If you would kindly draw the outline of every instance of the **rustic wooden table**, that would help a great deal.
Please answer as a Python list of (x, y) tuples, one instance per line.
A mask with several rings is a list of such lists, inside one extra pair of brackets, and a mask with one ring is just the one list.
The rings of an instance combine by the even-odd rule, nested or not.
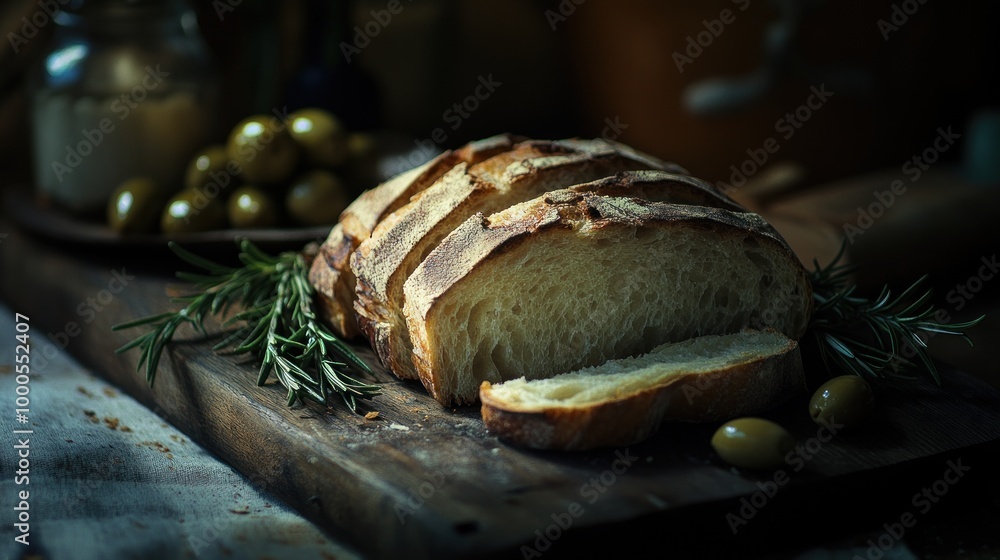
[(1000, 437), (1000, 391), (964, 372), (947, 369), (944, 389), (921, 384), (880, 394), (879, 414), (867, 428), (829, 438), (804, 414), (806, 395), (768, 414), (788, 427), (800, 443), (799, 459), (773, 472), (748, 474), (720, 463), (707, 443), (715, 425), (671, 425), (642, 445), (572, 454), (533, 452), (508, 446), (485, 431), (476, 408), (443, 409), (416, 384), (400, 382), (384, 372), (363, 345), (356, 348), (369, 359), (385, 392), (365, 409), (379, 411), (377, 420), (349, 413), (341, 407), (287, 406), (279, 386), (256, 387), (255, 366), (212, 353), (211, 343), (186, 335), (170, 348), (153, 389), (135, 369), (137, 353), (115, 354), (114, 350), (137, 333), (111, 331), (111, 325), (171, 308), (166, 294), (177, 265), (165, 251), (124, 251), (48, 242), (4, 224), (2, 297), (12, 309), (31, 316), (35, 333), (47, 333), (53, 342), (41, 342), (39, 352), (56, 343), (117, 388), (129, 394), (330, 535), (372, 557), (449, 558), (480, 557), (513, 558), (560, 557), (613, 548), (615, 553), (636, 556), (650, 546), (673, 557), (722, 556), (792, 558), (806, 551), (874, 558), (887, 549), (902, 558), (938, 551), (951, 558), (959, 548), (997, 554), (996, 527), (999, 495), (995, 481)]

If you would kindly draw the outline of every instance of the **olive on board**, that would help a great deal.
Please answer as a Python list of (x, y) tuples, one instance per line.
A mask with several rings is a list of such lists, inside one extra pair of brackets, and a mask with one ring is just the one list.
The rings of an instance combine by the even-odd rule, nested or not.
[(320, 108), (304, 108), (289, 114), (290, 120), (289, 133), (300, 147), (308, 163), (315, 166), (328, 167), (340, 166), (348, 160), (349, 154), (346, 131), (338, 118), (328, 111)]
[(286, 195), (285, 206), (288, 213), (297, 224), (307, 226), (317, 226), (335, 223), (349, 202), (349, 196), (343, 184), (333, 173), (325, 170), (314, 170), (297, 178), (291, 185)]
[(752, 417), (744, 417), (728, 421), (718, 428), (711, 439), (711, 445), (722, 459), (733, 466), (755, 470), (776, 468), (784, 464), (786, 455), (795, 449), (795, 439), (783, 426), (767, 419)]
[(279, 218), (278, 208), (272, 196), (255, 186), (251, 185), (244, 185), (233, 191), (227, 202), (227, 215), (230, 226), (243, 229), (264, 228), (274, 227), (278, 224)]
[(872, 413), (875, 407), (875, 398), (870, 386), (866, 381), (857, 375), (851, 374), (835, 377), (827, 381), (816, 390), (811, 398), (808, 406), (810, 417), (816, 422), (833, 423), (847, 427), (861, 423)]
[(165, 206), (161, 215), (160, 228), (163, 233), (170, 234), (202, 232), (223, 229), (227, 227), (227, 220), (224, 202), (217, 196), (211, 197), (197, 189), (185, 189), (171, 197)]
[(190, 161), (186, 172), (184, 186), (190, 189), (202, 188), (206, 184), (211, 182), (228, 184), (228, 177), (220, 177), (220, 175), (228, 175), (227, 165), (230, 160), (224, 145), (213, 145), (207, 147), (195, 155)]
[(164, 204), (166, 198), (153, 180), (146, 177), (135, 177), (126, 180), (118, 186), (109, 199), (107, 210), (107, 222), (112, 229), (120, 233), (143, 233), (155, 231), (157, 227), (157, 221)]
[(226, 150), (228, 157), (235, 163), (242, 178), (248, 182), (262, 184), (277, 184), (286, 181), (297, 167), (300, 156), (300, 149), (289, 133), (285, 124), (275, 117), (266, 115), (256, 115), (244, 119), (233, 128), (227, 141)]

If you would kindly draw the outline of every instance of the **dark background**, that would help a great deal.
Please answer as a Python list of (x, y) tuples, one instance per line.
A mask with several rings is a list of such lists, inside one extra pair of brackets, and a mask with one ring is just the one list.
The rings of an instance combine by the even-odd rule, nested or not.
[[(929, 145), (940, 125), (962, 129), (976, 111), (998, 105), (996, 3), (926, 1), (902, 26), (885, 40), (876, 21), (891, 19), (893, 2), (787, 2), (803, 11), (792, 51), (806, 70), (781, 74), (771, 90), (742, 109), (726, 115), (694, 115), (683, 106), (683, 89), (704, 79), (750, 73), (765, 62), (764, 36), (769, 25), (781, 19), (783, 3), (760, 0), (688, 2), (642, 0), (502, 1), (401, 0), (402, 10), (347, 64), (338, 44), (372, 19), (370, 10), (385, 10), (387, 1), (369, 0), (351, 3), (302, 1), (268, 2), (244, 0), (230, 10), (217, 12), (219, 3), (195, 1), (202, 29), (224, 73), (225, 100), (219, 118), (220, 132), (251, 112), (314, 101), (331, 106), (357, 127), (380, 127), (423, 139), (436, 127), (445, 127), (449, 137), (443, 149), (505, 130), (539, 137), (600, 136), (609, 118), (627, 125), (618, 139), (653, 154), (682, 163), (693, 173), (712, 181), (729, 179), (729, 166), (746, 158), (745, 151), (772, 135), (776, 120), (807, 100), (809, 86), (826, 83), (836, 101), (815, 114), (775, 158), (803, 164), (810, 184), (848, 177), (894, 165)], [(46, 28), (16, 55), (5, 44), (0, 59), (2, 148), (6, 181), (30, 180), (28, 126), (22, 82), (24, 70), (44, 46)], [(478, 77), (491, 75), (503, 85), (454, 131), (440, 117), (445, 110), (474, 92)], [(725, 9), (734, 11), (734, 21), (680, 72), (671, 58)], [(0, 12), (5, 34), (20, 27), (20, 18), (38, 9), (34, 1), (8, 0)], [(304, 66), (321, 63), (330, 78), (325, 82), (302, 80)], [(834, 86), (837, 73), (858, 75), (856, 91)], [(573, 12), (553, 25), (545, 13)]]

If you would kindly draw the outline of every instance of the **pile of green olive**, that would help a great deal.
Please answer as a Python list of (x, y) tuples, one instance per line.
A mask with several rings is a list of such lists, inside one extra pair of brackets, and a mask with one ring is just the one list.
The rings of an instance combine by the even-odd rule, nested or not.
[(283, 227), (309, 227), (333, 224), (358, 192), (349, 183), (360, 167), (373, 165), (375, 142), (369, 134), (347, 131), (335, 115), (321, 108), (304, 108), (290, 114), (285, 121), (270, 115), (253, 115), (235, 125), (224, 143), (207, 146), (192, 158), (184, 176), (183, 183), (172, 188), (157, 184), (148, 177), (134, 177), (123, 182), (112, 195), (108, 203), (106, 220), (109, 226), (119, 233), (192, 233), (226, 229), (261, 229)]
[[(787, 429), (772, 420), (752, 417), (743, 417), (730, 420), (717, 428), (710, 442), (717, 455), (724, 461), (736, 467), (753, 470), (777, 469), (784, 464), (788, 455), (795, 447), (795, 439)], [(829, 379), (813, 392), (808, 405), (809, 416), (816, 423), (837, 429), (854, 427), (867, 421), (875, 410), (875, 398), (870, 385), (858, 375), (844, 375)]]

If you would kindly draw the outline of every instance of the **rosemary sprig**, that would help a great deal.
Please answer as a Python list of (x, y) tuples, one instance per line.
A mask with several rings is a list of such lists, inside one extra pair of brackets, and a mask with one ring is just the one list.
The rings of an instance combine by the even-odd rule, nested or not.
[(305, 256), (298, 252), (286, 252), (276, 256), (266, 254), (245, 238), (238, 242), (241, 267), (223, 266), (192, 253), (171, 242), (169, 248), (186, 262), (205, 271), (201, 273), (178, 272), (176, 277), (191, 284), (192, 294), (171, 299), (185, 305), (179, 311), (164, 313), (113, 326), (114, 331), (150, 325), (152, 329), (117, 349), (118, 354), (137, 347), (141, 352), (136, 370), (144, 368), (147, 382), (153, 385), (161, 354), (180, 326), (187, 323), (206, 336), (205, 320), (210, 316), (225, 317), (233, 307), (239, 310), (221, 322), (223, 327), (234, 329), (213, 350), (232, 354), (251, 354), (261, 362), (256, 384), (264, 385), (272, 373), (287, 391), (288, 405), (309, 400), (327, 404), (333, 394), (339, 395), (350, 410), (356, 411), (357, 398), (370, 399), (380, 394), (379, 386), (362, 382), (351, 375), (350, 370), (371, 374), (369, 367), (361, 360), (318, 319), (313, 309), (314, 290), (308, 279), (308, 266)]
[(810, 327), (826, 371), (852, 373), (874, 380), (914, 378), (909, 372), (914, 371), (928, 375), (940, 386), (941, 382), (938, 370), (929, 354), (926, 338), (939, 334), (958, 336), (973, 344), (964, 331), (980, 323), (985, 315), (969, 321), (955, 323), (941, 322), (937, 318), (940, 311), (931, 302), (932, 290), (919, 291), (929, 276), (922, 276), (895, 298), (887, 285), (874, 300), (855, 295), (856, 286), (850, 283), (852, 275), (857, 269), (857, 265), (841, 264), (847, 246), (846, 240), (832, 261), (824, 267), (814, 260), (814, 270), (811, 274), (815, 307), (810, 319)]

